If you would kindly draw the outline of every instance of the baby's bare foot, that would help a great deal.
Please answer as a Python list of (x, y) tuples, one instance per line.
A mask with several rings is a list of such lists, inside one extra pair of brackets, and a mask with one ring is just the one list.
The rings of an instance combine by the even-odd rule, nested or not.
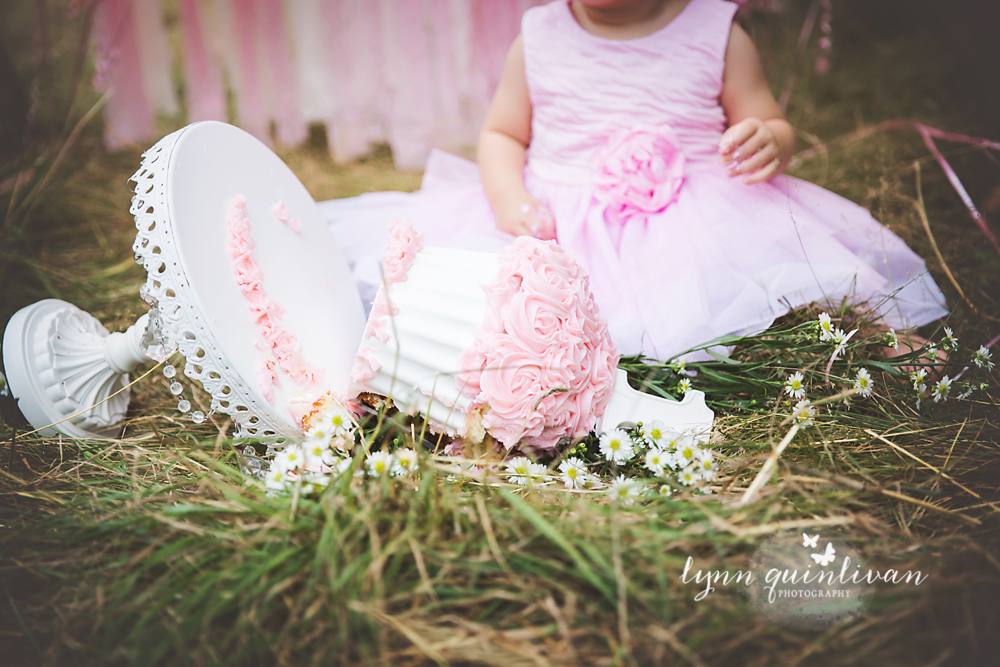
[[(929, 341), (911, 331), (897, 332), (898, 345), (894, 346), (886, 344), (883, 348), (883, 358), (890, 359), (911, 354), (927, 347)], [(947, 364), (949, 360), (948, 354), (944, 350), (934, 347), (930, 347), (916, 360), (921, 366), (900, 366), (899, 370), (908, 374), (916, 373), (920, 367), (931, 366), (928, 373), (932, 377), (941, 377), (941, 371)]]

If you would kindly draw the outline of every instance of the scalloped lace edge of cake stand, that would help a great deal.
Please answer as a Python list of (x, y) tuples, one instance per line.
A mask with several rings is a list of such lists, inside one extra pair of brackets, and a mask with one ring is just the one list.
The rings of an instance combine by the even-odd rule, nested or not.
[(286, 439), (301, 435), (295, 428), (273, 416), (273, 408), (255, 397), (249, 387), (229, 365), (214, 339), (198, 306), (185, 298), (190, 287), (187, 281), (172, 234), (167, 199), (167, 169), (174, 146), (186, 127), (165, 137), (144, 153), (140, 167), (130, 180), (136, 184), (130, 210), (135, 219), (137, 234), (133, 247), (136, 261), (146, 269), (145, 296), (157, 304), (164, 335), (174, 342), (185, 359), (185, 375), (198, 381), (211, 396), (211, 409), (228, 415), (236, 425), (236, 438), (247, 438), (277, 446)]

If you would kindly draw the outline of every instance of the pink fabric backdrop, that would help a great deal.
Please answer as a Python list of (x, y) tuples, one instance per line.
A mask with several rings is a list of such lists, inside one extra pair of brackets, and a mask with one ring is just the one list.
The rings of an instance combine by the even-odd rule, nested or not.
[[(467, 153), (474, 147), (480, 126), (501, 73), (506, 52), (517, 33), (523, 10), (546, 0), (179, 0), (177, 7), (181, 49), (178, 71), (183, 77), (184, 121), (214, 119), (234, 122), (269, 144), (294, 145), (304, 141), (309, 123), (324, 123), (333, 157), (343, 162), (367, 153), (374, 142), (389, 142), (398, 168), (421, 169), (431, 146)], [(156, 114), (178, 115), (175, 92), (181, 82), (173, 80), (174, 56), (169, 52), (161, 0), (100, 0), (95, 28), (95, 45), (98, 68), (95, 84), (102, 90), (114, 89), (105, 112), (107, 146), (147, 145), (154, 139)], [(227, 93), (232, 95), (231, 113), (227, 113)]]

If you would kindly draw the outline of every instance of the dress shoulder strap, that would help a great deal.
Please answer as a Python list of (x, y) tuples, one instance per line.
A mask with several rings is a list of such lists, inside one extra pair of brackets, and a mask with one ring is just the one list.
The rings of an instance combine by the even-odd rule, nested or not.
[(729, 46), (729, 34), (732, 30), (733, 20), (739, 5), (728, 0), (691, 0), (681, 12), (657, 34), (659, 44), (665, 49), (676, 53), (687, 54), (689, 62), (706, 76), (717, 93), (722, 90), (722, 80), (726, 65), (726, 50)]
[(560, 13), (568, 10), (566, 0), (556, 0), (547, 4), (531, 7), (524, 12), (521, 19), (521, 33), (523, 41), (535, 44), (545, 40), (546, 36), (555, 31), (560, 31)]
[(567, 22), (570, 12), (567, 0), (555, 0), (546, 4), (532, 7), (525, 11), (521, 20), (521, 34), (525, 65), (525, 73), (530, 96), (534, 104), (538, 88), (546, 88), (542, 81), (557, 75), (561, 68), (557, 63), (561, 60), (561, 56), (580, 48), (579, 36), (573, 28), (583, 33), (582, 29)]
[(735, 14), (739, 7), (736, 3), (728, 0), (690, 0), (689, 4), (675, 20), (683, 20), (686, 45), (695, 48), (703, 54), (707, 54), (714, 61), (720, 82), (722, 77), (729, 38)]

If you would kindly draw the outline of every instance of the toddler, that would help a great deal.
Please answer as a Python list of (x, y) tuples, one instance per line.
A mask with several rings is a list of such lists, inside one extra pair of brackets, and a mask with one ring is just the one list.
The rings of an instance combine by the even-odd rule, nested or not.
[(921, 259), (863, 208), (810, 183), (781, 174), (793, 151), (794, 134), (771, 94), (751, 39), (732, 19), (738, 6), (724, 0), (560, 0), (526, 11), (481, 135), (477, 169), (473, 163), (439, 152), (432, 152), (418, 193), (378, 193), (322, 204), (364, 294), (372, 297), (381, 279), (378, 264), (387, 219), (407, 216), (429, 244), (496, 251), (521, 234), (554, 239), (587, 269), (595, 298), (621, 352), (664, 360), (723, 335), (761, 331), (789, 309), (812, 302), (837, 303), (846, 298), (865, 305), (889, 327), (906, 330), (946, 315), (945, 301)]

